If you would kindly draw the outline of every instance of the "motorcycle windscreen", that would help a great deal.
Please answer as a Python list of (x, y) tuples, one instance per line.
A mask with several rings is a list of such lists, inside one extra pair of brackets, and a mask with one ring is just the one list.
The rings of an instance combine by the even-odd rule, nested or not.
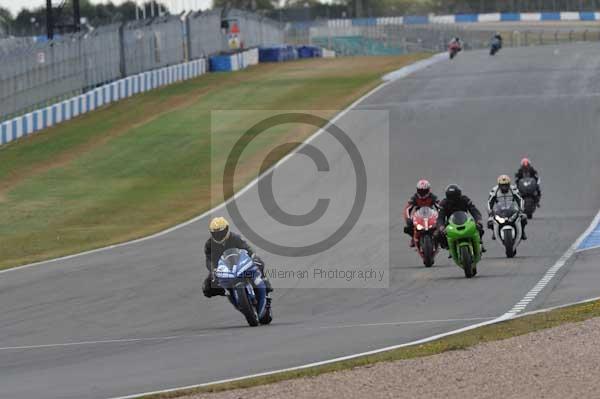
[(469, 215), (466, 212), (462, 211), (457, 211), (452, 214), (450, 218), (450, 223), (460, 226), (465, 224), (469, 219)]
[(509, 218), (518, 211), (518, 207), (516, 203), (510, 199), (500, 199), (498, 203), (494, 207), (494, 214), (505, 218)]
[(435, 212), (432, 208), (428, 207), (422, 207), (417, 211), (416, 215), (424, 219), (426, 219), (430, 218), (434, 216)]
[(531, 177), (525, 177), (521, 179), (520, 179), (518, 183), (518, 188), (521, 193), (526, 194), (531, 194), (535, 192), (537, 188), (537, 184), (535, 179)]
[(219, 261), (219, 266), (225, 267), (234, 275), (240, 277), (241, 274), (248, 271), (252, 269), (253, 265), (254, 265), (252, 259), (246, 250), (242, 249), (235, 248), (231, 248), (224, 251), (224, 252)]

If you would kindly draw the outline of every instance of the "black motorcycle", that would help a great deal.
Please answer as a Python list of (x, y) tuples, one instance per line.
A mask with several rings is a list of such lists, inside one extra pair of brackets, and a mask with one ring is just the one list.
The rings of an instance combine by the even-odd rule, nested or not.
[(502, 45), (499, 39), (493, 39), (491, 44), (490, 51), (490, 55), (492, 56), (494, 55), (501, 49)]
[(528, 219), (531, 219), (539, 201), (538, 190), (538, 184), (535, 178), (531, 177), (525, 177), (518, 180), (518, 190), (524, 201), (524, 211)]

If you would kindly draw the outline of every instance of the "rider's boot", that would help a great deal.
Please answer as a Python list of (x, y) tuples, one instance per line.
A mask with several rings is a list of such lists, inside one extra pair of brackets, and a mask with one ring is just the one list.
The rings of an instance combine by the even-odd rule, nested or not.
[(524, 228), (523, 227), (522, 232), (521, 239), (523, 240), (527, 240), (527, 236)]
[(411, 248), (414, 248), (415, 246), (415, 242), (413, 238), (411, 237), (409, 244), (410, 249)]
[(273, 291), (272, 284), (271, 286), (270, 280), (266, 279), (263, 275), (263, 280), (265, 284), (266, 289), (266, 293), (268, 294)]

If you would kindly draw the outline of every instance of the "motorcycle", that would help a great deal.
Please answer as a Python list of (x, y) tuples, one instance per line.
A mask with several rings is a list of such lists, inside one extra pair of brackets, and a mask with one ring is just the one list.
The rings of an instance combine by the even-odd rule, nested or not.
[(426, 268), (427, 267), (431, 267), (434, 263), (435, 257), (439, 249), (438, 243), (434, 238), (438, 214), (437, 210), (429, 207), (422, 207), (413, 213), (412, 218), (414, 228), (413, 229), (413, 238), (417, 251), (421, 257)]
[(233, 306), (243, 314), (250, 326), (257, 326), (260, 324), (269, 324), (272, 320), (272, 314), (269, 297), (267, 298), (266, 286), (260, 270), (246, 250), (234, 248), (225, 251), (220, 258), (215, 272), (216, 282), (219, 286), (225, 289), (226, 295)]
[(476, 222), (467, 212), (459, 211), (452, 214), (446, 227), (446, 234), (449, 250), (452, 258), (457, 265), (463, 269), (466, 278), (471, 278), (477, 274), (477, 264), (481, 258), (481, 242), (479, 233)]
[(502, 46), (499, 40), (498, 39), (494, 39), (491, 44), (490, 51), (490, 55), (493, 56), (500, 50)]
[(493, 231), (494, 237), (499, 237), (505, 248), (506, 258), (513, 258), (516, 254), (518, 245), (521, 241), (522, 235), (521, 213), (519, 207), (513, 201), (507, 201), (505, 202), (500, 202), (495, 205), (492, 214), (493, 224)]
[(456, 56), (459, 51), (461, 51), (461, 46), (457, 43), (453, 43), (448, 46), (449, 57), (451, 60)]
[(518, 190), (524, 201), (524, 211), (528, 219), (532, 218), (538, 202), (538, 184), (535, 178), (531, 177), (524, 177), (518, 180)]

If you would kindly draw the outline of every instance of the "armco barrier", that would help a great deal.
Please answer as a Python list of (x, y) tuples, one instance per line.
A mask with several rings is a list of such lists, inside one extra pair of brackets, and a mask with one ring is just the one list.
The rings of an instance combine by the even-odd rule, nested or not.
[(0, 126), (0, 145), (2, 145), (83, 114), (102, 106), (121, 99), (179, 81), (186, 80), (206, 73), (206, 63), (204, 59), (196, 60), (154, 70), (127, 77), (89, 91), (83, 94), (4, 122)]
[(214, 72), (229, 71), (236, 71), (249, 67), (247, 66), (258, 64), (259, 60), (259, 53), (258, 49), (251, 49), (239, 53), (211, 56), (209, 60), (210, 70)]

